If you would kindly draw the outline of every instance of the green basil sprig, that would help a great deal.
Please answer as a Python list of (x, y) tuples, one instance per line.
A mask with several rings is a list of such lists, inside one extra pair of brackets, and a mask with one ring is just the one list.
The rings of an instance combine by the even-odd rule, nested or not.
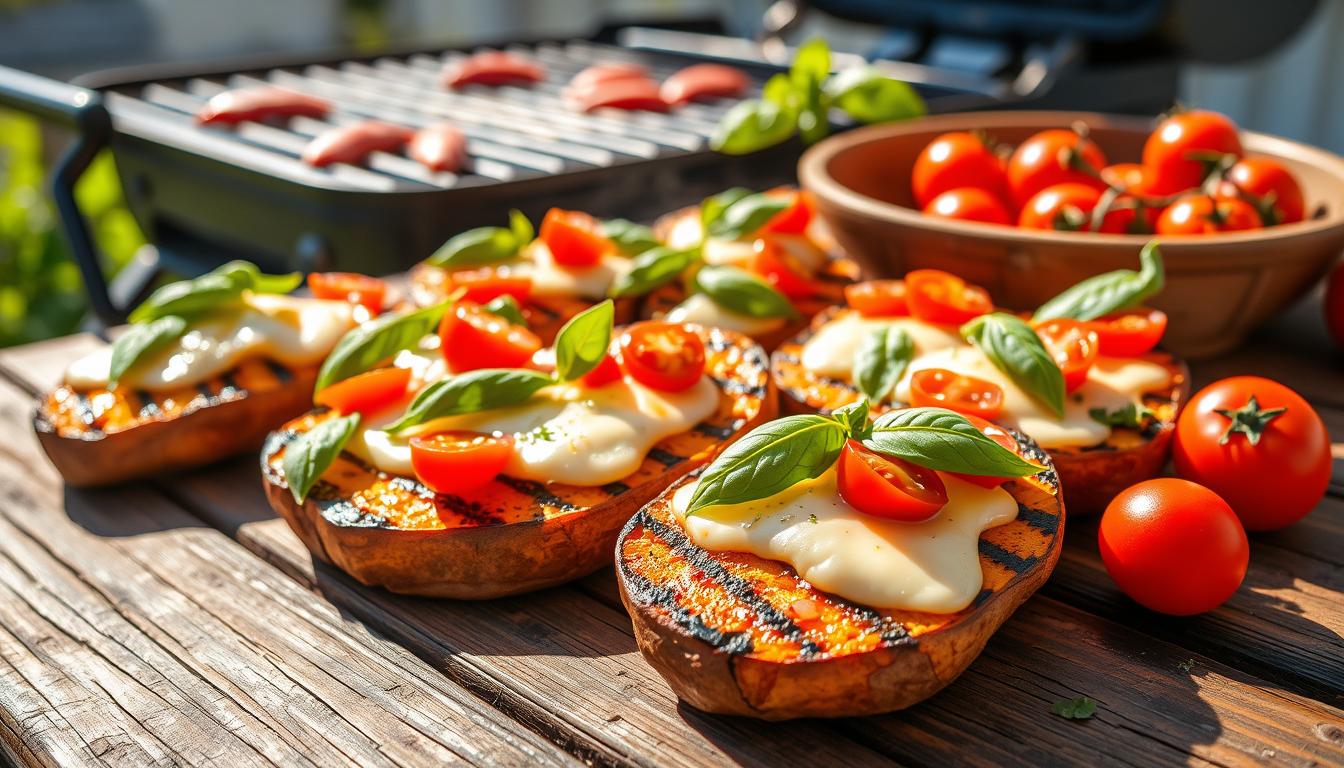
[(991, 362), (1027, 393), (1049, 408), (1058, 418), (1064, 416), (1065, 385), (1061, 369), (1033, 329), (1018, 317), (1004, 313), (992, 313), (975, 318), (961, 327), (961, 336), (981, 349)]
[(1070, 318), (1082, 321), (1092, 320), (1114, 312), (1136, 306), (1161, 291), (1164, 285), (1164, 268), (1157, 241), (1149, 241), (1140, 252), (1141, 270), (1116, 270), (1091, 277), (1067, 289), (1041, 306), (1032, 318), (1037, 322), (1059, 318)]
[(608, 353), (614, 318), (614, 303), (608, 299), (583, 311), (569, 320), (557, 334), (554, 344), (556, 363), (556, 378), (563, 382), (576, 380), (595, 368)]
[(353, 413), (327, 420), (300, 434), (286, 446), (281, 465), (290, 491), (297, 503), (302, 503), (317, 480), (328, 469), (358, 428), (361, 414)]
[(893, 327), (878, 327), (863, 339), (855, 355), (852, 378), (855, 386), (872, 402), (881, 402), (889, 396), (900, 380), (914, 355), (914, 343), (908, 332), (901, 328)]
[(675, 250), (667, 246), (660, 245), (640, 253), (633, 259), (631, 271), (617, 276), (609, 290), (609, 295), (613, 297), (627, 297), (644, 295), (663, 285), (671, 282), (697, 262), (701, 256), (701, 249), (697, 247)]
[(702, 228), (705, 232), (709, 232), (717, 219), (721, 217), (728, 208), (738, 201), (752, 194), (752, 190), (742, 187), (733, 187), (704, 199), (700, 206), (700, 215)]
[(862, 440), (864, 445), (874, 451), (906, 460), (924, 467), (937, 470), (995, 477), (1015, 477), (1036, 474), (1041, 468), (1006, 449), (985, 435), (963, 416), (947, 409), (935, 408), (912, 409), (889, 411), (876, 420), (869, 435)]
[(541, 372), (528, 369), (478, 369), (437, 381), (422, 389), (411, 402), (402, 418), (385, 429), (391, 433), (398, 433), (412, 427), (445, 417), (516, 405), (524, 402), (541, 389), (555, 383), (553, 377)]
[(109, 384), (113, 385), (139, 360), (177, 340), (185, 333), (188, 325), (184, 318), (174, 315), (168, 315), (148, 322), (132, 324), (126, 330), (112, 345), (109, 373)]
[(906, 83), (889, 77), (870, 67), (855, 67), (838, 73), (825, 84), (825, 91), (833, 105), (841, 109), (859, 122), (868, 123), (888, 122), (922, 116), (926, 110), (925, 104), (914, 89)]
[(527, 322), (516, 299), (512, 295), (504, 294), (491, 300), (482, 307), (485, 311), (508, 320), (512, 324), (527, 327)]
[(750, 99), (742, 101), (735, 105), (722, 117), (710, 139), (711, 148), (724, 154), (735, 155), (747, 154), (782, 143), (792, 137), (796, 131), (796, 114), (771, 101)]
[(492, 226), (474, 228), (458, 234), (448, 240), (426, 260), (428, 264), (450, 269), (494, 264), (513, 259), (535, 236), (533, 225), (520, 211), (510, 210), (510, 224), (508, 228)]
[(652, 229), (647, 226), (624, 219), (612, 219), (602, 223), (602, 233), (616, 244), (621, 253), (627, 256), (635, 256), (662, 244), (655, 236)]
[(831, 418), (845, 426), (850, 436), (861, 436), (866, 434), (869, 427), (870, 404), (868, 400), (861, 399), (855, 402), (836, 409), (831, 413)]
[(347, 332), (336, 345), (324, 362), (319, 372), (315, 386), (315, 394), (335, 383), (367, 371), (401, 351), (415, 347), (424, 336), (433, 331), (452, 302), (443, 303), (406, 313), (385, 315)]
[(785, 296), (759, 278), (740, 268), (727, 265), (713, 265), (701, 268), (693, 278), (694, 286), (720, 306), (738, 314), (758, 318), (797, 318), (797, 311)]
[(1135, 429), (1142, 428), (1147, 421), (1155, 417), (1155, 413), (1148, 407), (1129, 403), (1123, 407), (1112, 411), (1099, 407), (1089, 409), (1089, 416), (1094, 420), (1104, 425), (1112, 427), (1123, 427)]
[(244, 292), (285, 294), (297, 288), (302, 282), (303, 276), (298, 272), (281, 275), (265, 275), (253, 264), (243, 261), (232, 261), (197, 278), (169, 283), (157, 289), (128, 316), (131, 323), (142, 323), (172, 315), (191, 319), (209, 312), (238, 305)]
[(706, 231), (709, 236), (727, 239), (735, 239), (752, 235), (774, 217), (792, 204), (792, 200), (784, 197), (767, 195), (763, 193), (754, 193), (743, 197), (732, 203), (710, 222)]

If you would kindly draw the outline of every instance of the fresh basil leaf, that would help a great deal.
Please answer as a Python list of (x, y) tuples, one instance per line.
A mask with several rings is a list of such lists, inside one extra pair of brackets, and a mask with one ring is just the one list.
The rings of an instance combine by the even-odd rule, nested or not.
[(302, 504), (312, 487), (331, 465), (359, 426), (360, 413), (353, 413), (329, 419), (300, 434), (286, 446), (281, 463), (287, 484), (296, 502)]
[(1065, 385), (1061, 369), (1033, 329), (1018, 317), (1004, 313), (993, 313), (974, 318), (961, 328), (962, 336), (980, 348), (993, 364), (1003, 372), (1028, 394), (1047, 406), (1058, 417), (1062, 418), (1064, 414)]
[(132, 324), (112, 345), (109, 373), (109, 384), (114, 384), (138, 361), (147, 355), (158, 350), (182, 337), (187, 327), (187, 321), (180, 316), (170, 315), (145, 323)]
[(527, 322), (516, 299), (512, 295), (504, 294), (493, 299), (483, 306), (484, 310), (507, 320), (512, 324), (527, 327)]
[(236, 278), (227, 274), (209, 273), (196, 278), (167, 284), (157, 289), (129, 315), (128, 319), (133, 323), (142, 323), (168, 316), (196, 317), (206, 312), (240, 304), (244, 285)]
[(744, 100), (733, 107), (721, 118), (710, 140), (711, 148), (724, 154), (735, 155), (747, 154), (779, 144), (790, 138), (796, 132), (796, 117), (794, 113), (772, 102), (756, 100)]
[(823, 90), (823, 84), (830, 74), (831, 58), (829, 49), (824, 39), (816, 38), (800, 46), (788, 73), (793, 87), (793, 98), (796, 104), (798, 130), (804, 142), (810, 144), (818, 141), (829, 133), (828, 98)]
[(1074, 285), (1048, 301), (1037, 310), (1032, 319), (1037, 322), (1058, 318), (1070, 318), (1083, 321), (1092, 320), (1120, 310), (1136, 306), (1161, 291), (1164, 285), (1164, 268), (1157, 241), (1149, 241), (1140, 252), (1141, 269), (1137, 271), (1121, 269), (1094, 276)]
[(715, 223), (730, 206), (753, 193), (750, 189), (739, 187), (733, 187), (703, 200), (700, 207), (702, 228), (707, 233)]
[(651, 228), (625, 219), (614, 219), (603, 222), (602, 227), (602, 232), (606, 237), (614, 242), (622, 253), (628, 256), (634, 256), (661, 245), (660, 241), (656, 238)]
[(756, 193), (744, 197), (731, 204), (710, 226), (707, 231), (712, 236), (728, 239), (735, 239), (752, 235), (774, 217), (792, 204), (792, 200), (785, 197)]
[(1096, 712), (1096, 702), (1088, 697), (1084, 696), (1080, 698), (1060, 700), (1055, 702), (1051, 707), (1051, 712), (1067, 719), (1083, 720), (1090, 719)]
[(696, 288), (707, 295), (718, 305), (736, 313), (757, 318), (797, 318), (797, 311), (785, 296), (759, 278), (740, 268), (728, 265), (713, 265), (701, 268), (692, 279)]
[(802, 85), (809, 81), (822, 82), (829, 76), (831, 65), (831, 55), (826, 41), (821, 38), (813, 38), (798, 48), (788, 74), (796, 85)]
[(1149, 408), (1132, 403), (1128, 403), (1124, 407), (1111, 411), (1099, 407), (1089, 409), (1089, 416), (1094, 420), (1106, 426), (1138, 429), (1142, 428), (1147, 421), (1155, 417), (1155, 413)]
[(342, 337), (325, 360), (319, 372), (315, 387), (315, 394), (333, 384), (371, 369), (403, 350), (413, 348), (425, 336), (433, 332), (451, 302), (442, 303), (407, 313), (384, 315), (351, 330)]
[(520, 249), (535, 239), (535, 229), (529, 219), (520, 211), (516, 209), (510, 209), (509, 216), (510, 231), (514, 238), (517, 248)]
[(853, 366), (853, 383), (872, 402), (881, 402), (889, 396), (900, 380), (914, 355), (914, 343), (908, 332), (901, 328), (893, 327), (878, 327), (863, 339), (856, 353)]
[(478, 369), (437, 381), (422, 389), (413, 400), (402, 418), (385, 430), (394, 433), (441, 418), (510, 406), (524, 402), (543, 387), (554, 384), (554, 379), (546, 374), (528, 369)]
[(614, 318), (614, 303), (609, 299), (587, 309), (571, 318), (559, 331), (554, 342), (557, 378), (561, 381), (572, 381), (579, 378), (597, 366), (608, 353)]
[(763, 87), (762, 98), (766, 101), (790, 110), (797, 110), (799, 103), (799, 99), (796, 92), (793, 80), (787, 73), (777, 73), (768, 79)]
[(930, 469), (984, 476), (1013, 477), (1033, 475), (1041, 471), (1041, 467), (1025, 460), (986, 436), (964, 416), (943, 408), (914, 408), (890, 411), (878, 418), (874, 424), (870, 436), (862, 441), (865, 446), (877, 452), (903, 459)]
[(831, 418), (845, 426), (850, 437), (858, 439), (868, 435), (868, 423), (870, 408), (868, 400), (862, 399), (836, 409), (831, 414)]
[(688, 516), (706, 507), (741, 503), (769, 497), (805, 480), (816, 478), (833, 465), (840, 454), (848, 435), (845, 425), (826, 417), (811, 414), (784, 417), (759, 426), (728, 447), (702, 474), (687, 509)]
[(644, 295), (657, 288), (674, 280), (699, 260), (701, 252), (699, 247), (677, 250), (661, 245), (645, 251), (634, 258), (630, 272), (617, 276), (609, 290), (609, 295), (613, 297), (623, 297)]
[(255, 293), (272, 294), (288, 294), (303, 284), (304, 276), (300, 271), (274, 275), (262, 273), (256, 265), (245, 261), (233, 261), (215, 271), (226, 274), (243, 282), (243, 287)]
[(839, 72), (825, 84), (825, 90), (834, 105), (861, 123), (878, 123), (918, 117), (926, 113), (926, 107), (922, 99), (914, 89), (906, 83), (887, 76), (871, 67), (856, 67)]
[(510, 229), (490, 226), (471, 229), (454, 236), (447, 241), (426, 260), (428, 264), (449, 269), (494, 264), (510, 260), (516, 256), (524, 243), (519, 240), (517, 233)]

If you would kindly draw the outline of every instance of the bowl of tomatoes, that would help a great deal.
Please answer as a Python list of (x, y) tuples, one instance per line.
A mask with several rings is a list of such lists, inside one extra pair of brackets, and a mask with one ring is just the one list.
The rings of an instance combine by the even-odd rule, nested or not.
[(1112, 270), (1137, 268), (1139, 250), (1152, 239), (1159, 240), (1168, 284), (1152, 304), (1171, 318), (1164, 345), (1187, 358), (1214, 355), (1236, 346), (1249, 331), (1308, 292), (1344, 250), (1344, 158), (1297, 142), (1239, 129), (1217, 113), (1194, 111), (1154, 119), (1075, 112), (1024, 111), (950, 114), (864, 128), (830, 137), (808, 150), (798, 165), (801, 184), (814, 195), (819, 213), (838, 241), (872, 276), (899, 276), (912, 269), (941, 268), (989, 289), (996, 302), (1008, 309), (1031, 309), (1084, 278)]

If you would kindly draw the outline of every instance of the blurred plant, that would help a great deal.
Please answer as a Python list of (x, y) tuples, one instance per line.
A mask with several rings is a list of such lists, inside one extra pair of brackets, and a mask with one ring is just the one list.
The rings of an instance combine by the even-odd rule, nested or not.
[[(88, 306), (81, 279), (62, 234), (46, 188), (48, 172), (43, 163), (43, 139), (39, 123), (31, 117), (0, 110), (0, 348), (70, 333), (77, 330)], [(105, 153), (97, 159), (78, 184), (75, 195), (104, 257), (105, 269), (112, 275), (130, 260), (145, 239), (123, 201), (120, 185), (111, 156)]]

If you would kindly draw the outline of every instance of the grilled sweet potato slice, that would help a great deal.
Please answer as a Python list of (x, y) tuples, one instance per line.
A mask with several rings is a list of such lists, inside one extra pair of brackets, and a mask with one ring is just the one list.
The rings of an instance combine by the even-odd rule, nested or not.
[(619, 482), (597, 487), (545, 484), (502, 477), (468, 499), (435, 494), (414, 479), (380, 473), (347, 452), (339, 457), (301, 505), (295, 503), (279, 467), (286, 445), (298, 434), (330, 416), (316, 411), (293, 421), (271, 435), (261, 455), (263, 483), (270, 502), (316, 557), (338, 566), (363, 583), (402, 593), (469, 599), (482, 599), (530, 591), (566, 582), (609, 564), (616, 534), (632, 513), (678, 478), (713, 459), (725, 445), (776, 413), (765, 353), (748, 338), (714, 329), (699, 329), (707, 349), (707, 371), (721, 389), (718, 411), (693, 429), (658, 443), (635, 473)]
[(816, 590), (787, 564), (743, 553), (705, 551), (690, 541), (672, 512), (671, 498), (684, 478), (638, 512), (622, 530), (616, 548), (618, 585), (642, 653), (686, 703), (704, 711), (771, 719), (868, 715), (905, 708), (935, 694), (969, 666), (995, 630), (1048, 578), (1060, 554), (1065, 514), (1049, 459), (1029, 438), (1017, 436), (1024, 456), (1048, 468), (1034, 477), (1013, 480), (1004, 486), (1020, 504), (1017, 520), (983, 532), (978, 546), (984, 587), (971, 606), (953, 615), (875, 609)]
[[(1144, 358), (1169, 368), (1173, 382), (1167, 390), (1145, 394), (1144, 403), (1157, 415), (1145, 429), (1115, 428), (1107, 441), (1097, 446), (1082, 448), (1058, 448), (1050, 451), (1071, 512), (1076, 515), (1100, 513), (1117, 493), (1135, 483), (1156, 475), (1166, 462), (1176, 417), (1190, 393), (1190, 374), (1185, 362), (1165, 353), (1151, 353)], [(781, 411), (785, 413), (828, 412), (861, 399), (861, 394), (848, 382), (818, 375), (804, 368), (800, 363), (803, 345), (819, 327), (853, 309), (836, 307), (817, 316), (810, 327), (777, 348), (772, 356), (772, 377), (779, 393)], [(872, 411), (877, 415), (888, 408), (878, 405)]]
[(225, 374), (196, 386), (162, 393), (128, 390), (78, 391), (67, 386), (58, 387), (40, 399), (33, 417), (34, 428), (49, 458), (69, 484), (80, 486), (101, 485), (154, 476), (160, 473), (203, 465), (232, 455), (257, 450), (271, 429), (309, 409), (318, 368), (313, 365), (292, 369), (270, 360), (251, 358)]

